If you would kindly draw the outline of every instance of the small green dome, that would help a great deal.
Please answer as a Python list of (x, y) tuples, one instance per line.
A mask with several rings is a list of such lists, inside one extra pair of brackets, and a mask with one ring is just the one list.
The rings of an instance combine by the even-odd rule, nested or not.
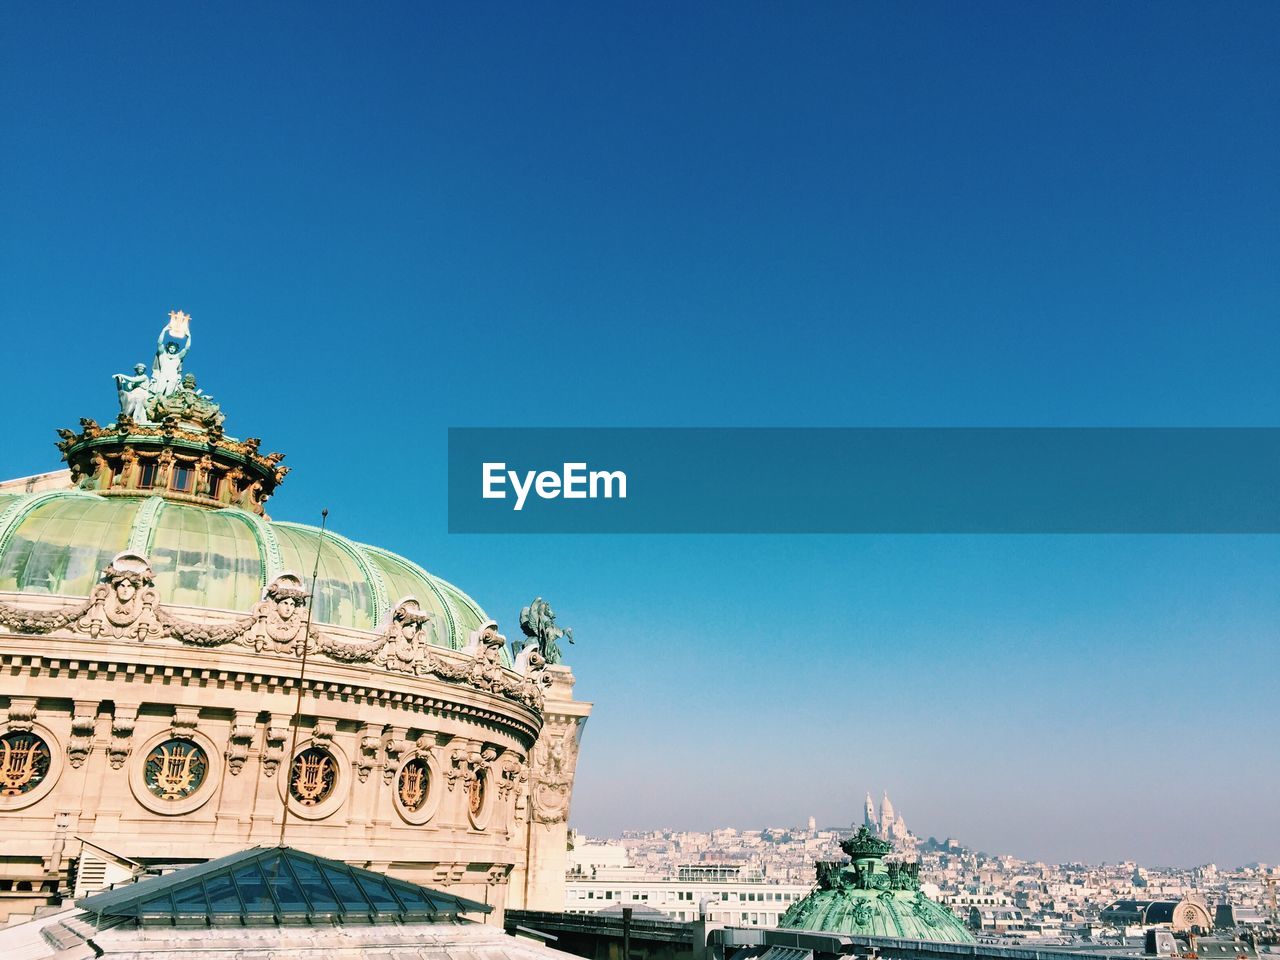
[[(245, 612), (258, 600), (268, 581), (286, 570), (307, 578), (315, 562), (319, 531), (314, 526), (272, 521), (237, 508), (215, 509), (156, 496), (132, 497), (71, 490), (38, 493), (0, 494), (0, 591), (80, 597), (87, 595), (115, 554), (128, 550), (148, 557), (163, 604)], [(401, 556), (326, 532), (321, 550), (314, 614), (316, 622), (368, 631), (379, 630), (397, 601), (411, 595), (433, 616), (435, 644), (453, 649), (465, 647), (469, 633), (488, 619), (482, 609), (463, 592)]]
[(856, 836), (840, 844), (853, 861), (849, 864), (819, 862), (817, 888), (805, 898), (793, 904), (779, 921), (779, 928), (954, 943), (974, 943), (974, 938), (962, 922), (949, 910), (925, 896), (919, 888), (918, 865), (894, 863), (887, 866), (880, 860), (891, 848), (891, 844), (874, 837), (863, 826)]

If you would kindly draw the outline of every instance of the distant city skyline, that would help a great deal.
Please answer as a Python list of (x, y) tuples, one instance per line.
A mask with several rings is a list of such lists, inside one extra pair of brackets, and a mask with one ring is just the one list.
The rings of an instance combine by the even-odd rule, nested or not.
[[(1049, 865), (1080, 865), (1088, 867), (1108, 867), (1126, 864), (1158, 870), (1191, 870), (1211, 866), (1229, 870), (1248, 869), (1263, 865), (1280, 873), (1280, 864), (1260, 859), (1237, 862), (1210, 859), (1193, 863), (1146, 862), (1130, 857), (1090, 860), (1079, 858), (1052, 859), (1019, 854), (1006, 850), (980, 847), (955, 834), (933, 832), (917, 833), (912, 829), (911, 834), (922, 843), (932, 840), (940, 844), (952, 842), (976, 854), (996, 858), (1006, 857), (1025, 862), (1037, 862)], [(786, 831), (800, 836), (808, 830), (805, 822), (788, 823), (776, 823), (747, 825), (723, 823), (710, 828), (686, 828), (671, 826), (625, 828), (613, 834), (591, 834), (571, 828), (579, 839), (586, 842), (609, 842), (625, 840), (628, 835), (642, 835), (654, 833), (689, 834), (704, 834), (709, 835), (728, 830), (743, 834), (754, 832)], [(863, 824), (861, 819), (847, 823), (825, 823), (815, 817), (815, 828), (819, 833), (834, 832), (853, 833)]]
[[(1235, 865), (1155, 866), (1130, 860), (1102, 864), (1038, 862), (995, 851), (977, 851), (958, 842), (932, 844), (902, 837), (888, 860), (913, 862), (906, 875), (919, 881), (921, 893), (952, 911), (976, 936), (1012, 937), (1023, 943), (1048, 945), (1119, 940), (1128, 926), (1141, 922), (1134, 909), (1157, 902), (1164, 914), (1207, 929), (1222, 908), (1229, 910), (1236, 923), (1258, 924), (1271, 914), (1273, 884), (1280, 871)], [(820, 830), (811, 818), (806, 827), (759, 830), (718, 829), (712, 833), (635, 831), (616, 841), (577, 836), (570, 853), (566, 889), (566, 910), (590, 913), (638, 900), (679, 920), (690, 920), (690, 904), (706, 903), (709, 917), (768, 927), (785, 926), (780, 920), (793, 904), (826, 888), (820, 881), (832, 863), (846, 860), (850, 828)], [(877, 811), (867, 811), (864, 820), (898, 822), (888, 802)], [(862, 824), (852, 836), (877, 827)]]
[[(1125, 863), (1156, 869), (1194, 869), (1211, 864), (1228, 869), (1246, 868), (1261, 863), (1280, 871), (1280, 864), (1262, 857), (1237, 862), (1212, 858), (1195, 862), (1143, 861), (1132, 856), (1095, 858), (1067, 857), (1056, 859), (994, 847), (983, 847), (954, 832), (928, 830), (918, 831), (913, 827), (907, 827), (910, 835), (922, 843), (931, 839), (939, 843), (952, 841), (969, 850), (992, 857), (1012, 857), (1019, 860), (1057, 865), (1080, 864), (1091, 866), (1107, 866)], [(669, 825), (627, 827), (605, 834), (595, 834), (579, 830), (571, 822), (571, 829), (586, 840), (621, 840), (628, 834), (667, 833), (677, 834), (684, 833), (711, 834), (729, 829), (740, 833), (776, 831), (780, 830), (798, 834), (806, 833), (810, 819), (819, 832), (835, 831), (846, 832), (854, 831), (865, 823), (865, 806), (846, 822), (824, 820), (813, 813), (788, 822), (753, 823), (749, 824), (722, 822), (710, 827), (686, 827)], [(907, 818), (893, 802), (896, 821), (902, 822)], [(881, 808), (877, 800), (877, 818)], [(881, 796), (887, 798), (887, 790)]]

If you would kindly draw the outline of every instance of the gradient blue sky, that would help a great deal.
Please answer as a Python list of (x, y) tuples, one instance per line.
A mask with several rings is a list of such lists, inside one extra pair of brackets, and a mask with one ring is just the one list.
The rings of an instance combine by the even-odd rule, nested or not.
[(1273, 3), (882, 4), (212, 6), (8, 7), (0, 17), (0, 319), (3, 323), (0, 476), (56, 467), (52, 428), (115, 412), (110, 374), (147, 358), (169, 308), (191, 312), (197, 339), (187, 365), (224, 404), (232, 433), (260, 435), (296, 468), (270, 509), (278, 519), (314, 520), (326, 504), (339, 531), (404, 552), (467, 589), (514, 634), (519, 605), (541, 592), (580, 636), (571, 653), (581, 695), (598, 703), (584, 745), (572, 823), (593, 834), (630, 827), (845, 823), (860, 815), (862, 791), (888, 789), (912, 828), (1023, 856), (1170, 863), (1279, 861), (1280, 539), (1263, 537), (464, 537), (445, 534), (445, 428), (456, 425), (1276, 425), (1280, 422), (1280, 6)]

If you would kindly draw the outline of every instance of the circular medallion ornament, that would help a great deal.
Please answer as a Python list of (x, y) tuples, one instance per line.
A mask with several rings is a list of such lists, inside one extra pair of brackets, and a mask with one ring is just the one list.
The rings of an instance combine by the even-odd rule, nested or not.
[(51, 753), (45, 741), (37, 735), (27, 732), (11, 732), (0, 738), (0, 796), (7, 797), (20, 796), (36, 789), (47, 777), (51, 762)]
[(315, 806), (320, 804), (332, 795), (337, 779), (337, 763), (334, 757), (326, 750), (316, 747), (312, 747), (303, 751), (295, 758), (290, 777), (289, 792), (293, 799), (303, 806)]
[(427, 763), (419, 758), (413, 758), (403, 765), (397, 779), (398, 800), (405, 810), (411, 813), (416, 813), (422, 810), (426, 805), (430, 789), (430, 773)]
[(194, 795), (204, 783), (209, 769), (208, 757), (203, 748), (189, 740), (173, 738), (163, 741), (151, 749), (144, 762), (144, 783), (151, 793), (165, 801), (180, 801)]
[(473, 821), (481, 818), (484, 812), (487, 790), (487, 778), (485, 769), (479, 769), (469, 784), (469, 811)]

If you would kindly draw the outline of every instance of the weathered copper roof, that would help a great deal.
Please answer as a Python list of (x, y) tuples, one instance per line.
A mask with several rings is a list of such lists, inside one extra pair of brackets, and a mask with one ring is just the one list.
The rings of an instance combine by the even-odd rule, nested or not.
[(964, 924), (948, 909), (932, 901), (919, 889), (918, 864), (891, 863), (886, 867), (881, 858), (892, 849), (892, 844), (875, 837), (863, 826), (854, 837), (842, 842), (842, 849), (854, 859), (849, 865), (827, 862), (818, 863), (818, 886), (808, 896), (792, 905), (779, 921), (780, 928), (957, 943), (973, 943), (974, 939)]

